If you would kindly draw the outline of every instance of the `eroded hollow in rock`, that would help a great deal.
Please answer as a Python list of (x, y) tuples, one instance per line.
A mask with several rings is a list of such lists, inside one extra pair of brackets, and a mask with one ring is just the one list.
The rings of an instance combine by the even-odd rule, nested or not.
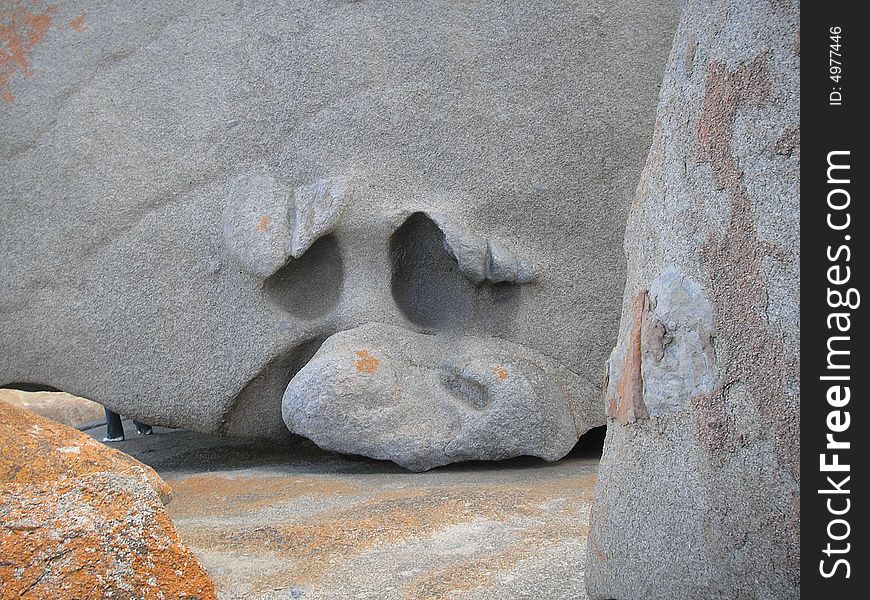
[[(391, 288), (396, 305), (411, 322), (430, 329), (468, 329), (484, 331), (502, 331), (509, 328), (520, 292), (520, 287), (513, 282), (474, 282), (461, 270), (457, 259), (446, 249), (444, 232), (427, 214), (418, 212), (411, 215), (390, 238), (390, 258), (392, 270)], [(486, 240), (475, 235), (474, 242), (486, 245)], [(461, 240), (460, 243), (471, 243), (471, 238)]]
[(439, 329), (457, 327), (467, 322), (471, 316), (477, 287), (461, 272), (455, 259), (449, 255), (444, 246), (444, 233), (424, 212), (413, 213), (395, 232), (390, 238), (390, 252), (392, 272), (391, 291), (397, 306), (410, 321), (421, 326)]
[(595, 427), (583, 433), (569, 454), (572, 456), (593, 457), (599, 457), (602, 455), (607, 429), (606, 425)]
[(334, 235), (326, 235), (317, 240), (299, 259), (290, 258), (286, 264), (265, 281), (265, 292), (270, 302), (298, 318), (309, 320), (326, 315), (334, 309), (340, 298), (344, 277), (341, 253), (338, 241)]
[(39, 383), (25, 382), (13, 382), (1, 385), (0, 384), (0, 389), (13, 389), (28, 392), (61, 392), (63, 391), (55, 387)]
[(451, 395), (471, 408), (477, 410), (481, 410), (487, 407), (491, 400), (488, 392), (485, 386), (457, 372), (450, 370), (441, 375), (441, 385), (450, 392)]
[(260, 371), (239, 393), (232, 409), (225, 416), (221, 430), (223, 434), (231, 436), (277, 439), (285, 439), (295, 436), (288, 431), (283, 421), (281, 404), (283, 395), (289, 382), (311, 359), (323, 343), (327, 336), (319, 336), (303, 343), (271, 360)]

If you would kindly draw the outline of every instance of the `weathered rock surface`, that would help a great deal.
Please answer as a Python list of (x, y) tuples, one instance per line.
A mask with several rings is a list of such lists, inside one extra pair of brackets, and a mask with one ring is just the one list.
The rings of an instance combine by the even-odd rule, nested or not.
[(110, 473), (123, 475), (141, 482), (153, 488), (167, 502), (171, 495), (171, 489), (151, 468), (126, 454), (113, 449), (72, 428), (0, 400), (0, 480), (0, 484), (19, 484), (32, 485), (77, 478), (96, 473)]
[(627, 226), (628, 271), (620, 337), (609, 361), (606, 400), (609, 422), (592, 515), (586, 582), (591, 599), (794, 598), (799, 597), (799, 6), (797, 2), (689, 1), (678, 30), (663, 84), (654, 139)]
[(92, 473), (77, 479), (66, 479), (34, 485), (0, 484), (0, 597), (40, 600), (65, 600), (71, 598), (121, 598), (142, 599), (183, 598), (204, 600), (216, 598), (213, 584), (190, 550), (184, 546), (154, 490), (136, 478), (108, 473)]
[(99, 404), (90, 400), (62, 392), (51, 392), (47, 391), (31, 392), (14, 389), (0, 389), (0, 401), (6, 402), (69, 426), (77, 426), (104, 420), (105, 416), (103, 407)]
[(494, 338), (416, 334), (400, 327), (372, 324), (331, 335), (310, 362), (291, 380), (283, 399), (283, 417), (289, 429), (310, 439), (325, 449), (391, 460), (414, 471), (424, 470), (452, 462), (474, 459), (495, 460), (531, 454), (552, 461), (566, 455), (585, 429), (573, 422), (587, 423), (595, 417), (587, 415), (584, 400), (590, 392), (585, 381), (552, 359), (519, 346)]
[(0, 321), (0, 383), (35, 382), (85, 396), (134, 418), (161, 425), (260, 437), (285, 435), (280, 402), (289, 381), (329, 335), (367, 323), (383, 323), (417, 333), (445, 333), (497, 338), (553, 359), (588, 382), (565, 392), (585, 405), (556, 437), (603, 423), (599, 402), (602, 365), (616, 335), (624, 270), (620, 244), (631, 190), (641, 169), (654, 119), (655, 95), (675, 24), (676, 4), (621, 0), (460, 3), (312, 2), (304, 0), (239, 6), (234, 2), (83, 2), (52, 7), (43, 2), (5, 2), (3, 35), (15, 43), (17, 61), (3, 64), (0, 74)]
[(160, 500), (169, 498), (170, 488), (153, 470), (128, 456), (108, 448), (76, 430), (0, 401), (0, 593), (0, 598), (60, 599), (113, 597), (143, 599), (176, 598), (215, 599), (214, 585), (191, 552), (181, 542)]
[(225, 438), (182, 430), (158, 430), (159, 435), (131, 437), (117, 446), (151, 464), (173, 487), (173, 501), (166, 507), (180, 534), (212, 576), (219, 597), (250, 600), (360, 600), (494, 600), (517, 599), (584, 600), (583, 579), (588, 518), (599, 454), (576, 452), (553, 464), (523, 457), (499, 463), (481, 463), (409, 475), (400, 467), (385, 462), (321, 451), (310, 442), (271, 445), (263, 441)]

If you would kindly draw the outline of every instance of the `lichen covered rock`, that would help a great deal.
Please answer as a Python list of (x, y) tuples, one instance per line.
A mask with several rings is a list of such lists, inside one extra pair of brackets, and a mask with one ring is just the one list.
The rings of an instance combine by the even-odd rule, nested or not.
[(171, 497), (171, 488), (152, 469), (126, 454), (108, 447), (85, 434), (67, 426), (0, 400), (0, 485), (15, 484), (27, 484), (31, 485), (68, 479), (75, 480), (92, 473), (109, 473), (123, 475), (151, 486), (165, 502)]
[(182, 543), (158, 496), (151, 487), (135, 477), (106, 473), (92, 473), (79, 480), (67, 479), (33, 485), (4, 483), (0, 491), (0, 597), (48, 600), (102, 598), (160, 599), (183, 598), (206, 600), (215, 597), (213, 584), (190, 550)]
[(189, 549), (183, 545), (162, 503), (171, 496), (169, 486), (149, 467), (75, 430), (0, 401), (0, 581), (0, 598), (24, 598), (36, 600), (55, 600), (102, 598), (160, 599), (183, 598), (205, 600), (215, 598), (213, 583)]

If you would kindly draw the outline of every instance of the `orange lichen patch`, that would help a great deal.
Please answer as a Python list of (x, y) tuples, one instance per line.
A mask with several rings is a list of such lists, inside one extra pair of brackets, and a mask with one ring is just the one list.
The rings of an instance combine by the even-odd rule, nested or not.
[(277, 476), (261, 477), (254, 479), (243, 477), (234, 478), (206, 475), (197, 475), (172, 480), (173, 492), (173, 501), (169, 509), (173, 517), (187, 517), (208, 515), (244, 515), (272, 506), (279, 505), (291, 499), (312, 495), (327, 497), (335, 495), (350, 495), (357, 492), (357, 486), (345, 482), (309, 477), (298, 477), (290, 478)]
[(133, 477), (149, 485), (163, 498), (168, 501), (172, 489), (149, 467), (129, 456), (105, 445), (74, 429), (0, 400), (0, 484), (37, 484), (65, 479), (78, 479), (89, 474), (106, 472)]
[(500, 380), (504, 380), (508, 378), (508, 374), (507, 370), (500, 366), (496, 366), (492, 371), (495, 376)]
[(0, 589), (0, 597), (46, 600), (76, 598), (196, 598), (203, 600), (216, 598), (213, 584), (190, 550), (183, 545), (154, 490), (137, 478), (96, 472), (78, 480), (68, 479), (31, 485), (7, 484), (0, 486)]
[(741, 105), (749, 103), (761, 104), (770, 94), (769, 55), (765, 53), (758, 56), (750, 63), (741, 66), (735, 71), (730, 71), (726, 65), (715, 60), (708, 65), (705, 82), (705, 93), (702, 107), (697, 124), (697, 137), (700, 144), (700, 160), (711, 164), (717, 186), (721, 189), (735, 186), (739, 176), (736, 159), (731, 146), (734, 123), (737, 111)]
[(566, 499), (562, 509), (581, 524), (591, 498), (595, 477), (591, 475), (554, 481), (544, 484), (532, 482), (512, 485), (483, 485), (456, 487), (417, 487), (384, 492), (350, 507), (306, 517), (299, 522), (231, 530), (196, 527), (185, 531), (185, 539), (194, 547), (209, 551), (257, 552), (267, 550), (289, 567), (294, 584), (311, 583), (322, 577), (335, 562), (362, 553), (366, 549), (425, 538), (444, 528), (481, 519), (499, 523), (518, 517), (550, 518), (550, 510), (543, 506), (554, 499)]
[(649, 417), (643, 398), (642, 351), (642, 333), (644, 329), (644, 320), (648, 307), (648, 293), (644, 290), (637, 295), (632, 306), (632, 323), (623, 364), (620, 373), (609, 373), (610, 377), (618, 377), (618, 381), (613, 392), (607, 400), (606, 414), (617, 419), (623, 426), (639, 419)]
[(14, 1), (0, 3), (0, 97), (7, 102), (14, 102), (15, 96), (5, 88), (17, 71), (26, 78), (32, 75), (29, 66), (28, 55), (34, 47), (43, 41), (51, 24), (51, 16), (55, 11), (55, 7), (48, 7), (42, 13), (31, 12), (24, 2)]
[(353, 361), (353, 364), (357, 371), (362, 373), (373, 374), (378, 370), (380, 361), (369, 353), (367, 350), (361, 350), (354, 353), (358, 358)]
[(80, 32), (85, 30), (84, 22), (86, 17), (86, 13), (82, 13), (68, 22), (68, 26), (75, 31)]
[(271, 220), (271, 217), (267, 215), (262, 215), (259, 220), (257, 227), (257, 231), (261, 233), (266, 231), (268, 227)]

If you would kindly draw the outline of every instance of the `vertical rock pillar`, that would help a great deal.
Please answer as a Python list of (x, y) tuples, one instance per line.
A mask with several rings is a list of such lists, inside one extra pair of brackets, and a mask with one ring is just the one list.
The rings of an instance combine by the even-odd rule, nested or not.
[(591, 598), (794, 598), (799, 596), (799, 2), (786, 0), (688, 1), (662, 84), (653, 142), (629, 218), (625, 241), (628, 269), (620, 336), (607, 365), (605, 405), (610, 420), (596, 491), (588, 549), (587, 588)]

